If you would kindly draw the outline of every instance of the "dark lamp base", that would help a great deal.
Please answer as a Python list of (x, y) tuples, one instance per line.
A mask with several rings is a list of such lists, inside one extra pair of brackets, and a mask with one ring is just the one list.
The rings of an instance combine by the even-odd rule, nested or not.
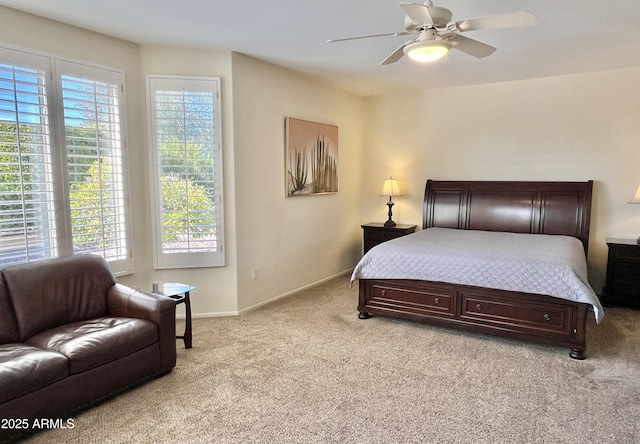
[(387, 202), (388, 210), (388, 219), (383, 226), (388, 227), (395, 227), (396, 223), (392, 220), (392, 208), (394, 204), (392, 200), (390, 195), (389, 201)]

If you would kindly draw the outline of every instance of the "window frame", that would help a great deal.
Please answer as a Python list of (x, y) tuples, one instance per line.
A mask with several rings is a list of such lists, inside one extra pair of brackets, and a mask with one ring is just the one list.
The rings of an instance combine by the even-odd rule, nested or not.
[[(119, 134), (116, 143), (119, 147), (118, 154), (122, 176), (118, 180), (121, 217), (124, 243), (119, 258), (105, 258), (116, 275), (133, 273), (132, 233), (129, 191), (129, 154), (127, 145), (126, 97), (123, 70), (86, 61), (73, 59), (57, 55), (0, 43), (0, 62), (11, 66), (35, 69), (41, 63), (44, 67), (46, 82), (44, 86), (46, 101), (45, 108), (39, 114), (46, 113), (48, 117), (48, 147), (50, 154), (49, 163), (42, 164), (51, 170), (53, 177), (53, 206), (47, 210), (49, 222), (55, 225), (53, 238), (57, 245), (50, 255), (41, 259), (70, 256), (74, 253), (74, 240), (72, 234), (72, 215), (68, 166), (68, 153), (63, 91), (63, 76), (77, 77), (92, 82), (105, 82), (112, 86), (115, 94), (108, 96), (117, 102), (116, 124)], [(30, 262), (26, 260), (9, 262), (14, 263)], [(85, 253), (100, 254), (96, 250)], [(101, 256), (106, 252), (103, 248)]]
[[(155, 269), (195, 268), (204, 267), (221, 267), (226, 265), (224, 217), (223, 165), (221, 111), (221, 77), (153, 74), (146, 74), (147, 113), (148, 137), (151, 191), (153, 263)], [(163, 253), (162, 220), (161, 181), (158, 136), (156, 121), (155, 101), (156, 81), (161, 82), (187, 84), (191, 83), (194, 87), (189, 92), (205, 90), (212, 93), (213, 102), (213, 163), (214, 200), (216, 219), (215, 224), (216, 234), (215, 239), (217, 251), (172, 253)]]

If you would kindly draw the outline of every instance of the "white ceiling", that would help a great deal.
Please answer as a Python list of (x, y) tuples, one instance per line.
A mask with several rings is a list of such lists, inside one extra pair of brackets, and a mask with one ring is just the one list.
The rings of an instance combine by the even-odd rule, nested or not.
[(327, 79), (332, 83), (356, 93), (366, 95), (390, 91), (448, 87), (626, 68), (640, 66), (640, 2), (636, 0), (435, 0), (435, 5), (451, 9), (455, 20), (529, 9), (539, 20), (533, 27), (468, 32), (464, 35), (498, 48), (493, 55), (480, 60), (458, 51), (451, 51), (446, 61), (430, 65), (419, 65), (404, 58), (395, 64), (380, 66), (379, 62), (410, 38), (406, 36), (376, 38), (326, 44), (327, 39), (402, 31), (404, 13), (395, 0), (83, 0), (0, 0), (1, 5), (141, 44), (153, 44), (231, 50)]

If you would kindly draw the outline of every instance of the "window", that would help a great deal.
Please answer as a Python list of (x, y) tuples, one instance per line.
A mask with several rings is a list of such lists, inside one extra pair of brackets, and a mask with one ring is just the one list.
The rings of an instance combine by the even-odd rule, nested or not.
[(123, 76), (121, 72), (0, 47), (0, 264), (15, 263), (82, 253), (98, 254), (106, 259), (116, 273), (131, 271), (131, 263), (123, 143), (121, 94), (123, 90)]
[(222, 180), (219, 79), (200, 77), (172, 77), (151, 75), (147, 77), (148, 112), (150, 121), (151, 161), (154, 221), (154, 267), (159, 268), (179, 268), (213, 266), (221, 266), (225, 264), (223, 247), (224, 233), (223, 227)]

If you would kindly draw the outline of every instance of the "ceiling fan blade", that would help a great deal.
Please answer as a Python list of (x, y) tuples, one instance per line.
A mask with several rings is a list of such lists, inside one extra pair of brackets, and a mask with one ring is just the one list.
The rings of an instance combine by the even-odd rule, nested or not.
[(521, 11), (517, 12), (487, 16), (468, 19), (455, 22), (457, 30), (462, 32), (479, 30), (526, 26), (530, 26), (535, 24), (537, 20), (536, 16), (532, 13), (528, 11)]
[(457, 34), (447, 35), (447, 40), (451, 45), (454, 48), (477, 58), (482, 58), (493, 54), (496, 50), (496, 48), (473, 39)]
[(400, 2), (399, 5), (403, 9), (405, 13), (413, 22), (417, 24), (421, 24), (432, 25), (434, 21), (428, 8), (426, 5), (423, 5), (405, 2)]
[(408, 35), (409, 33), (410, 32), (403, 31), (401, 32), (391, 33), (387, 33), (371, 35), (360, 36), (336, 39), (332, 39), (325, 41), (328, 43), (345, 41), (361, 39), (372, 38), (378, 37), (393, 36)]
[(404, 47), (409, 44), (414, 42), (410, 41), (405, 43), (398, 48), (380, 63), (380, 65), (385, 65), (390, 64), (396, 62), (402, 58), (404, 54)]

